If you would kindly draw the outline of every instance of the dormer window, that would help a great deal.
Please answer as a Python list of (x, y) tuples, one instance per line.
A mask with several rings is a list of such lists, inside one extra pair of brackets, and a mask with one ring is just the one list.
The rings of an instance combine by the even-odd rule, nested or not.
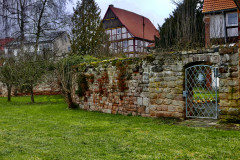
[(238, 14), (236, 13), (230, 13), (228, 14), (227, 15), (227, 26), (234, 26), (238, 25)]

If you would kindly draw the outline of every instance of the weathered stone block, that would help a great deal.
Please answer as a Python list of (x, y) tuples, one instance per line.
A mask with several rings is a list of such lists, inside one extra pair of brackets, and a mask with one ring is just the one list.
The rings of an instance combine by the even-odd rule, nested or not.
[(178, 106), (176, 110), (177, 112), (181, 113), (185, 111), (185, 106)]
[(169, 81), (171, 82), (167, 82), (167, 87), (171, 88), (175, 88), (176, 85), (174, 81)]
[(138, 97), (137, 100), (137, 104), (139, 105), (143, 105), (143, 98), (142, 97)]
[(173, 99), (173, 94), (171, 93), (167, 94), (166, 93), (166, 98), (171, 99)]
[(232, 72), (230, 77), (235, 78), (237, 78), (239, 76), (238, 72)]
[(151, 117), (155, 117), (156, 115), (156, 111), (150, 110), (149, 113)]
[(103, 109), (102, 112), (105, 113), (111, 114), (112, 110), (110, 109)]
[(222, 93), (228, 93), (229, 91), (230, 90), (226, 87), (221, 87), (220, 85), (219, 92)]
[(239, 82), (235, 80), (229, 80), (228, 85), (232, 87), (237, 86), (238, 86), (238, 84)]
[(185, 104), (185, 102), (183, 101), (179, 101), (173, 100), (172, 103), (174, 106), (184, 106)]
[(163, 117), (165, 116), (165, 112), (163, 111), (157, 111), (156, 114), (157, 119), (158, 118)]
[(164, 88), (163, 91), (165, 93), (167, 93), (171, 92), (171, 89), (169, 88)]
[(156, 99), (158, 95), (157, 93), (151, 93), (149, 97), (152, 99)]
[(230, 106), (228, 107), (239, 107), (238, 104), (238, 100), (230, 100)]
[(223, 107), (230, 107), (230, 102), (227, 100), (221, 100), (220, 98), (220, 106)]
[(172, 70), (175, 72), (182, 72), (183, 70), (183, 66), (181, 65), (176, 65), (172, 67)]
[(146, 107), (144, 106), (139, 107), (137, 108), (137, 112), (140, 113), (144, 114), (145, 112)]
[(182, 93), (174, 96), (174, 100), (179, 101), (184, 101), (185, 99), (183, 97)]
[(139, 95), (144, 98), (145, 96), (145, 98), (149, 97), (149, 93), (147, 92), (143, 92)]
[(162, 65), (159, 65), (152, 67), (151, 71), (152, 69), (152, 72), (162, 72), (163, 70), (163, 69)]
[(163, 89), (161, 88), (156, 88), (156, 93), (158, 93), (158, 94), (163, 92)]
[(178, 118), (184, 118), (184, 114), (182, 113), (174, 112), (173, 115), (173, 117)]
[(148, 106), (149, 104), (149, 100), (150, 102), (149, 98), (143, 97), (143, 104), (144, 106)]
[(156, 102), (156, 104), (161, 105), (163, 103), (163, 99), (157, 99)]
[(170, 77), (174, 76), (174, 72), (172, 71), (168, 71), (164, 72), (164, 74), (165, 77)]
[(220, 99), (228, 99), (228, 93), (220, 93), (219, 96)]
[(168, 106), (168, 111), (171, 112), (175, 112), (177, 110), (175, 106)]
[(233, 115), (239, 115), (240, 113), (240, 112), (239, 108), (229, 108), (228, 113), (228, 114)]
[(163, 102), (163, 104), (168, 105), (169, 105), (173, 102), (172, 101), (171, 99), (165, 99)]
[(171, 76), (173, 77), (165, 77), (164, 80), (165, 81), (169, 82), (167, 81), (173, 81), (177, 80), (177, 77)]

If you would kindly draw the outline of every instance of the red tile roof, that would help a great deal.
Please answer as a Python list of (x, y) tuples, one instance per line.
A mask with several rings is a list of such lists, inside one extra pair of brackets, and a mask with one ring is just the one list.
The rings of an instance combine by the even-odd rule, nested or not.
[(7, 44), (14, 40), (13, 38), (7, 38), (3, 39), (0, 39), (0, 51), (3, 51), (6, 44)]
[[(153, 41), (154, 40), (154, 36), (159, 36), (159, 34), (157, 30), (150, 20), (149, 19), (145, 17), (129, 11), (117, 8), (114, 7), (110, 5), (109, 7), (112, 11), (118, 18), (121, 22), (128, 30), (134, 37), (136, 37)], [(143, 33), (143, 23), (145, 24), (144, 29), (144, 36)]]
[(234, 2), (233, 0), (204, 0), (203, 11), (203, 13), (208, 12), (223, 10), (237, 8), (237, 7)]

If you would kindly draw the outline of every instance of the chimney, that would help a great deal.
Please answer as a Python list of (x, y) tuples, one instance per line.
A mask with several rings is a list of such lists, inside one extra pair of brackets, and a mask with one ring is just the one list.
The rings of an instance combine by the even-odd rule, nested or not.
[(114, 7), (114, 5), (112, 4), (110, 4), (109, 7)]

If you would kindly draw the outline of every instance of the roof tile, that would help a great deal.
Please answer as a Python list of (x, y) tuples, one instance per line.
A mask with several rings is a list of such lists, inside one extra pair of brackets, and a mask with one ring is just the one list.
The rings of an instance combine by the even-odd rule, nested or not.
[(7, 38), (3, 39), (0, 39), (0, 51), (3, 51), (4, 47), (9, 43), (15, 39), (12, 38)]
[(203, 13), (208, 12), (218, 11), (223, 10), (236, 8), (237, 7), (234, 2), (233, 0), (204, 0), (203, 11)]

